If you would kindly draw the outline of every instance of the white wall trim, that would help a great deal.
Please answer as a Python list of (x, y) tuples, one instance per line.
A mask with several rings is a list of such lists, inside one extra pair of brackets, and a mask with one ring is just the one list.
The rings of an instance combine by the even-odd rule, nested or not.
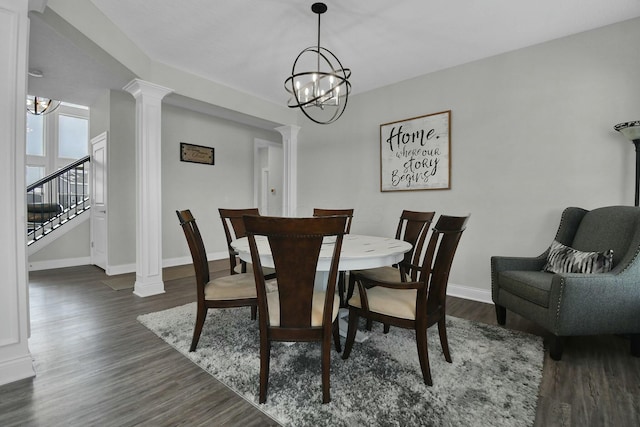
[(447, 288), (447, 295), (452, 296), (484, 303), (493, 304), (491, 296), (491, 291), (483, 289), (461, 285), (452, 284), (450, 283)]
[[(110, 276), (135, 272), (136, 264), (120, 264), (122, 265), (108, 266), (107, 269), (106, 274)], [(162, 261), (163, 268), (184, 265), (192, 263), (192, 259), (189, 255), (184, 257), (180, 257), (165, 259)], [(207, 257), (209, 261), (219, 260), (228, 258), (228, 252), (224, 251), (218, 252), (208, 253)]]
[[(259, 207), (259, 199), (262, 199), (260, 194), (261, 188), (260, 184), (262, 180), (262, 176), (261, 176), (263, 168), (260, 162), (260, 150), (265, 148), (274, 147), (282, 148), (284, 153), (284, 142), (274, 142), (258, 138), (254, 138), (254, 164), (253, 168), (254, 172), (254, 195), (253, 193), (254, 206)], [(283, 160), (283, 170), (282, 172), (283, 176), (286, 176), (291, 173), (286, 170), (287, 164)], [(286, 212), (286, 204), (284, 196), (283, 201), (281, 206), (282, 212)], [(283, 189), (278, 189), (284, 193), (288, 191), (284, 187), (289, 184), (283, 181)]]
[(106, 270), (105, 272), (108, 276), (124, 274), (135, 272), (136, 266), (135, 262), (134, 264), (126, 264), (116, 265), (114, 266), (108, 265)]
[(34, 376), (35, 370), (31, 356), (27, 355), (11, 360), (4, 360), (0, 361), (0, 386), (6, 384), (26, 378)]
[(288, 125), (275, 128), (282, 136), (283, 140), (284, 164), (283, 189), (283, 216), (294, 217), (297, 215), (297, 184), (298, 180), (297, 171), (298, 157), (297, 153), (298, 143), (298, 134), (301, 128), (295, 125)]
[(37, 271), (53, 269), (71, 267), (91, 264), (90, 257), (80, 257), (76, 258), (69, 258), (52, 260), (40, 261), (29, 262), (28, 267), (29, 271)]

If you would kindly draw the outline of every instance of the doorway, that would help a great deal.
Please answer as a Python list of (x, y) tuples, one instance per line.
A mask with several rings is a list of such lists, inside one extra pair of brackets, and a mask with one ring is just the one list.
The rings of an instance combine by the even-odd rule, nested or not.
[(254, 144), (254, 206), (258, 206), (262, 215), (278, 216), (282, 216), (284, 211), (283, 187), (284, 165), (284, 154), (282, 144), (265, 140), (255, 139)]

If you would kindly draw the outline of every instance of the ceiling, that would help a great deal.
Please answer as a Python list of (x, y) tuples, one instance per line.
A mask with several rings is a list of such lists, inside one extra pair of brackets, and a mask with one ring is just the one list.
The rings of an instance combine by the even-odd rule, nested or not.
[[(331, 50), (352, 73), (353, 94), (360, 93), (425, 74), (640, 16), (640, 0), (540, 0), (532, 1), (496, 0), (327, 0), (328, 11), (321, 18), (321, 45)], [(317, 42), (317, 16), (311, 10), (312, 1), (290, 0), (92, 0), (90, 1), (151, 59), (284, 106), (288, 97), (283, 85), (297, 53)], [(30, 68), (38, 68), (57, 79), (29, 79), (29, 93), (82, 103), (91, 103), (97, 93), (107, 88), (121, 89), (134, 75), (115, 60), (109, 66), (80, 52), (64, 35), (51, 30), (43, 20), (33, 18), (30, 46)]]

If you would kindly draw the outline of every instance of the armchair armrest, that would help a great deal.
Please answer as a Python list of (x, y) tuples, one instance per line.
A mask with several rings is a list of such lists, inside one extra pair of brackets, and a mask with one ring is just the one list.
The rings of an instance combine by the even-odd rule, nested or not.
[(368, 288), (378, 286), (395, 289), (420, 289), (424, 287), (424, 282), (393, 281), (395, 282), (385, 281), (379, 281), (364, 277), (356, 274), (355, 279), (359, 286), (363, 286), (364, 288)]
[(511, 270), (522, 271), (541, 271), (545, 265), (548, 251), (545, 251), (544, 253), (536, 257), (517, 257), (495, 256), (491, 256), (491, 268), (492, 272), (511, 271)]
[(553, 333), (559, 336), (580, 335), (589, 335), (613, 333), (640, 333), (640, 281), (629, 280), (628, 274), (586, 274), (565, 273), (554, 275), (550, 291), (550, 303), (555, 304), (549, 307), (549, 324)]

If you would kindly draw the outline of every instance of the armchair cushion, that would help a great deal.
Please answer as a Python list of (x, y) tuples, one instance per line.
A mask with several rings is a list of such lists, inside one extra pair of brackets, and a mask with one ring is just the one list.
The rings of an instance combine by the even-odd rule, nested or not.
[(532, 303), (545, 308), (549, 308), (549, 296), (553, 277), (552, 273), (541, 271), (505, 271), (499, 273), (498, 276), (501, 288), (510, 293)]
[(613, 250), (610, 249), (605, 252), (581, 251), (572, 248), (554, 240), (550, 248), (544, 271), (554, 273), (582, 273), (586, 274), (597, 273), (605, 273), (610, 271), (612, 267), (613, 257)]

